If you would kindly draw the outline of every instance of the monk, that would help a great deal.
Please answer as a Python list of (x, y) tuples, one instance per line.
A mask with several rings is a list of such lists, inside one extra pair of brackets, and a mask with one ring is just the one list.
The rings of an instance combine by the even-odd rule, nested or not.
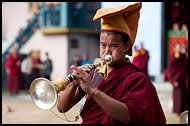
[(83, 120), (82, 124), (165, 124), (166, 122), (165, 116), (158, 98), (155, 87), (150, 81), (148, 77), (141, 72), (139, 68), (129, 62), (126, 62), (125, 56), (126, 54), (130, 56), (132, 55), (132, 47), (134, 43), (136, 35), (140, 13), (139, 12), (142, 6), (142, 3), (134, 3), (134, 4), (112, 8), (105, 8), (99, 9), (94, 17), (95, 21), (101, 18), (102, 29), (101, 27), (100, 42), (100, 58), (102, 58), (106, 55), (112, 55), (112, 62), (108, 65), (107, 70), (108, 74), (106, 80), (97, 72), (96, 68), (92, 74), (92, 65), (88, 64), (83, 66), (75, 67), (77, 66), (71, 66), (74, 72), (72, 73), (77, 79), (70, 83), (66, 88), (66, 89), (59, 94), (57, 107), (60, 112), (66, 112), (82, 99), (86, 95), (86, 101), (82, 110), (80, 114)]
[(15, 47), (11, 49), (11, 53), (8, 56), (5, 66), (8, 79), (7, 80), (7, 88), (11, 95), (18, 94), (19, 92), (20, 87), (21, 87), (20, 83), (21, 79), (20, 76), (21, 78), (21, 60), (22, 62), (21, 58), (18, 53), (16, 47)]
[(32, 67), (31, 71), (32, 79), (33, 80), (40, 77), (41, 75), (40, 71), (41, 69), (40, 65), (42, 64), (40, 57), (40, 51), (33, 51), (32, 54)]
[(139, 51), (135, 45), (134, 47), (134, 53), (132, 63), (133, 64), (140, 68), (140, 55)]
[(188, 62), (187, 58), (184, 53), (183, 55), (181, 52), (181, 44), (179, 43), (175, 43), (174, 48), (174, 53), (170, 56), (169, 61), (167, 72), (167, 76), (169, 80), (173, 86), (173, 112), (179, 116), (182, 111), (188, 110)]
[(139, 49), (140, 56), (139, 60), (140, 58), (140, 63), (139, 64), (141, 65), (139, 66), (141, 70), (142, 70), (144, 74), (148, 76), (148, 65), (149, 57), (149, 53), (145, 48), (144, 50), (143, 42), (140, 43), (140, 51)]

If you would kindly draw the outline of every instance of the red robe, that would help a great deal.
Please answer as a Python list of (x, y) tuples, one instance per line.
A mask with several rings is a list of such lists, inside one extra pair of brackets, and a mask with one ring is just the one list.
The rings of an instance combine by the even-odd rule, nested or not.
[(133, 64), (140, 68), (140, 56), (139, 51), (138, 51), (134, 53), (134, 58), (133, 56), (132, 64)]
[(37, 78), (41, 77), (39, 65), (40, 64), (42, 63), (40, 59), (35, 57), (33, 57), (32, 60), (32, 72), (31, 70), (32, 77), (32, 81)]
[(139, 57), (140, 61), (140, 69), (142, 70), (144, 74), (148, 76), (148, 66), (149, 56), (149, 52), (147, 50), (143, 49), (144, 53), (141, 53), (141, 49), (139, 52), (140, 52), (140, 59)]
[(21, 84), (20, 86), (21, 76), (21, 59), (18, 55), (16, 58), (13, 58), (12, 54), (10, 54), (7, 59), (5, 66), (6, 70), (9, 69), (10, 69), (10, 74), (8, 75), (7, 82), (7, 87), (8, 91), (13, 92), (17, 92), (20, 88)]
[(169, 80), (171, 83), (172, 85), (176, 80), (179, 84), (179, 86), (178, 87), (174, 87), (173, 92), (173, 102), (174, 107), (173, 108), (173, 112), (175, 112), (179, 114), (184, 111), (188, 109), (188, 61), (185, 55), (186, 54), (180, 54), (179, 58), (175, 58), (175, 56), (173, 55), (170, 56), (168, 68), (168, 76)]
[[(101, 91), (113, 98), (123, 103), (128, 107), (131, 117), (131, 124), (162, 124), (160, 123), (165, 124), (166, 122), (165, 116), (164, 114), (160, 103), (154, 86), (150, 81), (147, 76), (146, 76), (134, 65), (130, 63), (124, 63), (109, 73), (109, 79), (107, 80), (102, 80), (99, 84), (97, 88)], [(81, 112), (81, 116), (83, 120), (82, 124), (120, 124), (122, 123), (114, 119), (105, 112), (96, 102), (92, 97), (88, 97)]]

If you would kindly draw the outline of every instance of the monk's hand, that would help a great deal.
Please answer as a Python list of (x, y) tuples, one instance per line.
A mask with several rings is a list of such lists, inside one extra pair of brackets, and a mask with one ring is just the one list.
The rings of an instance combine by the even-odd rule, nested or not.
[(70, 85), (79, 86), (79, 82), (80, 84), (79, 80), (74, 80), (70, 83), (68, 84)]
[(178, 87), (179, 85), (180, 84), (176, 81), (173, 83), (174, 87)]
[(95, 88), (92, 83), (92, 81), (90, 77), (90, 73), (89, 75), (82, 67), (77, 67), (73, 65), (72, 64), (71, 69), (74, 69), (72, 70), (77, 71), (72, 74), (72, 75), (76, 77), (80, 82), (80, 85), (83, 90), (88, 94), (91, 95), (93, 92)]
[(90, 64), (85, 64), (87, 65), (83, 65), (76, 68), (82, 69), (86, 72), (89, 73), (93, 68), (94, 67)]

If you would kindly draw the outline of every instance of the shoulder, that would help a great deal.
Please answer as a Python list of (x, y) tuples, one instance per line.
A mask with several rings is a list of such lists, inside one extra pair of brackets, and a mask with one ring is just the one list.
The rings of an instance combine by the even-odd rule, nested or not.
[(150, 79), (144, 74), (144, 73), (140, 71), (135, 71), (137, 72), (134, 72), (130, 74), (129, 74), (127, 78), (129, 79), (129, 77), (131, 81), (135, 81), (140, 80), (146, 81)]
[(135, 65), (132, 63), (128, 62), (124, 64), (123, 67), (119, 68), (122, 69), (124, 71), (132, 73), (136, 72), (140, 72), (141, 70)]
[(142, 72), (141, 71), (138, 71), (134, 72), (130, 74), (127, 76), (126, 77), (123, 82), (127, 87), (132, 87), (130, 88), (134, 87), (132, 88), (144, 87), (148, 87), (146, 86), (151, 87), (149, 86), (153, 84), (151, 82), (149, 78), (149, 77)]
[(149, 80), (148, 76), (143, 73), (137, 66), (131, 63), (127, 63), (122, 67), (118, 68), (118, 75), (120, 75), (126, 78), (124, 79), (128, 81), (145, 80)]
[(153, 84), (145, 74), (141, 72), (136, 72), (132, 73), (126, 76), (123, 80), (120, 85), (118, 85), (117, 91), (122, 91), (124, 95), (131, 94), (131, 93), (136, 96), (144, 96), (155, 90), (155, 88)]

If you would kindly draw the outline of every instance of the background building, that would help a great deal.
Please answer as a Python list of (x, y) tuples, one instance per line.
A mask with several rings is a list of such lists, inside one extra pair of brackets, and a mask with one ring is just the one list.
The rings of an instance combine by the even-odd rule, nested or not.
[[(4, 50), (2, 57), (3, 65), (6, 59), (6, 56), (12, 46), (17, 45), (20, 53), (22, 54), (23, 58), (32, 50), (39, 50), (41, 53), (41, 60), (43, 61), (45, 57), (45, 52), (48, 51), (49, 55), (53, 62), (53, 68), (52, 79), (59, 77), (64, 77), (68, 74), (71, 61), (73, 56), (77, 55), (81, 56), (84, 55), (88, 55), (89, 59), (93, 60), (94, 58), (99, 57), (99, 34), (100, 22), (94, 23), (92, 19), (95, 14), (96, 10), (101, 7), (101, 2), (3, 2), (2, 7), (3, 40), (4, 40), (3, 44), (9, 45), (7, 49)], [(2, 70), (3, 80), (3, 88), (5, 88), (6, 82), (6, 74), (2, 65), (3, 71)]]

